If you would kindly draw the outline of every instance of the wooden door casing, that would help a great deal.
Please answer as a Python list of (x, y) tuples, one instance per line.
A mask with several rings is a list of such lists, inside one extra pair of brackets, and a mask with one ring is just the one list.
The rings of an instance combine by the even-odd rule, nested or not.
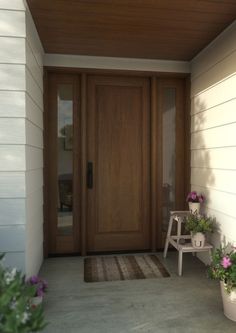
[[(163, 244), (162, 218), (162, 127), (163, 89), (171, 87), (176, 89), (176, 170), (176, 209), (185, 209), (185, 196), (189, 188), (189, 86), (188, 79), (175, 77), (165, 78), (158, 74), (133, 72), (118, 71), (52, 69), (45, 69), (45, 82), (44, 143), (44, 212), (45, 254), (76, 253), (81, 252), (83, 256), (88, 252), (101, 251), (136, 250), (161, 249)], [(56, 164), (57, 158), (56, 145), (56, 83), (71, 83), (74, 87), (74, 132), (75, 138), (73, 163), (75, 172), (74, 177), (74, 218), (76, 222), (73, 235), (65, 238), (56, 234), (57, 203), (57, 169)], [(106, 145), (106, 149), (97, 149), (101, 160), (101, 153), (110, 156), (116, 166), (121, 160), (120, 156), (124, 155), (127, 161), (135, 154), (134, 165), (143, 167), (138, 170), (128, 163), (127, 172), (122, 172), (128, 181), (127, 189), (135, 191), (144, 188), (142, 196), (132, 196), (128, 210), (124, 197), (120, 207), (128, 212), (127, 217), (132, 216), (132, 211), (136, 211), (136, 219), (142, 215), (148, 222), (143, 233), (142, 220), (139, 224), (131, 223), (131, 229), (128, 223), (118, 223), (120, 214), (118, 207), (118, 201), (110, 196), (106, 197), (108, 192), (115, 192), (109, 186), (108, 179), (113, 179), (117, 182), (116, 193), (117, 197), (126, 191), (121, 182), (117, 172), (109, 175), (105, 166), (100, 182), (105, 182), (108, 190), (102, 191), (100, 185), (97, 189), (96, 181), (100, 175), (94, 163), (94, 190), (89, 190), (86, 184), (86, 170), (88, 161), (93, 161), (95, 149), (90, 146), (97, 144), (96, 134), (101, 142)], [(105, 114), (108, 110), (100, 115), (100, 130), (96, 126), (94, 112), (101, 108), (108, 94), (108, 103), (114, 103), (118, 99), (120, 105), (129, 99), (117, 98), (116, 94), (125, 96), (125, 91), (132, 96), (133, 105), (139, 111), (130, 115), (134, 123), (138, 124), (138, 119), (142, 119), (138, 131), (134, 131), (135, 125), (125, 130), (124, 123), (130, 123), (129, 118), (125, 112), (104, 122)], [(91, 217), (96, 218), (98, 211), (92, 211), (98, 204), (110, 206), (111, 213), (115, 212), (113, 229), (115, 233), (110, 233), (109, 220), (105, 219), (100, 231), (98, 223), (93, 225), (95, 232), (99, 232), (99, 237), (92, 238)], [(107, 140), (97, 134), (106, 133), (106, 127), (114, 127), (112, 144), (118, 145), (122, 144), (125, 150), (113, 155), (107, 145), (112, 140)], [(139, 143), (143, 143), (140, 151), (136, 146), (131, 150), (129, 144), (133, 142), (126, 134), (133, 131), (134, 137), (143, 132), (144, 141), (140, 139)], [(140, 173), (145, 177), (139, 178), (138, 182), (133, 181), (135, 186), (130, 185), (133, 179), (137, 178)], [(119, 128), (127, 133), (118, 138), (117, 132)], [(99, 199), (94, 199), (92, 191), (99, 193)], [(113, 99), (108, 92), (108, 88), (113, 91)], [(142, 202), (142, 207), (138, 208), (137, 202)], [(141, 163), (136, 163), (139, 155)], [(115, 126), (119, 122), (123, 125)], [(120, 232), (122, 227), (124, 231)]]
[(89, 76), (88, 80), (87, 121), (87, 160), (93, 163), (93, 188), (87, 190), (87, 251), (141, 250), (150, 249), (150, 127), (150, 95), (149, 80), (144, 78)]

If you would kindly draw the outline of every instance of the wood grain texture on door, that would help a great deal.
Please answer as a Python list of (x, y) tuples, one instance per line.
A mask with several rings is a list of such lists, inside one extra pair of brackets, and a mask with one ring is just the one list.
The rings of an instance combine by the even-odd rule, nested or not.
[(87, 243), (88, 251), (146, 250), (151, 248), (150, 241), (150, 101), (149, 80), (145, 78), (90, 76), (88, 80), (88, 90), (87, 101), (88, 105), (87, 160), (93, 164), (93, 187), (87, 190)]

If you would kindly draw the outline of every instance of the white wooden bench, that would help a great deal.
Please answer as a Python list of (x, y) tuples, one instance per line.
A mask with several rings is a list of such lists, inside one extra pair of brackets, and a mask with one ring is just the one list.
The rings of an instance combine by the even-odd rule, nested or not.
[[(185, 217), (186, 217), (191, 213), (188, 211), (171, 211), (170, 214), (170, 218), (169, 223), (163, 256), (166, 258), (169, 245), (170, 244), (175, 248), (176, 248), (179, 253), (178, 254), (178, 275), (182, 277), (182, 271), (183, 253), (186, 253), (191, 252), (194, 254), (197, 252), (204, 252), (208, 251), (211, 256), (211, 251), (213, 247), (210, 243), (206, 243), (204, 247), (198, 248), (192, 246), (191, 239), (191, 235), (183, 235), (181, 234), (182, 228), (182, 224), (184, 221)], [(172, 232), (173, 222), (177, 222), (177, 235), (172, 235)], [(190, 239), (190, 242), (182, 244), (180, 241), (182, 239), (185, 241)]]

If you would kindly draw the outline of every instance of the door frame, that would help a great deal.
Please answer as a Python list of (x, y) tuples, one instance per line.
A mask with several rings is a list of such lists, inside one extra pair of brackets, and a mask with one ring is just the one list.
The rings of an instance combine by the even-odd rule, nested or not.
[[(80, 190), (80, 211), (78, 232), (80, 232), (78, 252), (83, 256), (87, 255), (86, 240), (87, 198), (87, 186), (86, 182), (87, 164), (87, 118), (86, 114), (87, 110), (87, 75), (93, 75), (144, 76), (150, 79), (150, 114), (151, 122), (150, 126), (151, 138), (151, 168), (150, 172), (151, 182), (150, 224), (151, 228), (151, 250), (154, 252), (162, 248), (161, 233), (161, 213), (162, 191), (162, 158), (158, 158), (162, 152), (162, 127), (160, 88), (163, 86), (171, 84), (177, 87), (181, 83), (184, 87), (184, 94), (182, 100), (176, 103), (183, 103), (183, 111), (180, 121), (182, 121), (182, 138), (184, 138), (184, 146), (177, 148), (181, 156), (184, 160), (182, 164), (181, 174), (176, 175), (178, 180), (183, 173), (181, 188), (184, 195), (189, 191), (190, 187), (190, 78), (189, 74), (175, 73), (166, 73), (135, 71), (90, 69), (51, 67), (44, 67), (44, 141), (45, 145), (44, 154), (44, 256), (47, 257), (50, 252), (50, 239), (49, 234), (52, 230), (51, 214), (48, 199), (50, 196), (51, 191), (49, 179), (50, 169), (50, 154), (47, 131), (49, 118), (49, 105), (48, 80), (51, 73), (70, 75), (77, 75), (80, 79), (80, 87), (78, 87), (77, 103), (80, 115), (80, 145), (74, 155), (80, 154), (80, 167), (79, 180), (81, 185)], [(182, 202), (177, 205), (178, 209), (186, 209), (187, 207), (183, 195)]]

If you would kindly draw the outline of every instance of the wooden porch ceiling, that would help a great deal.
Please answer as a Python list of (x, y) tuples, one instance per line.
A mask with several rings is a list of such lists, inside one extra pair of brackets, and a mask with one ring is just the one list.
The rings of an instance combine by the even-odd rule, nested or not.
[(232, 22), (236, 17), (236, 0), (231, 0), (27, 0), (30, 9), (46, 53), (72, 54), (98, 56), (124, 57), (179, 60), (190, 60)]

